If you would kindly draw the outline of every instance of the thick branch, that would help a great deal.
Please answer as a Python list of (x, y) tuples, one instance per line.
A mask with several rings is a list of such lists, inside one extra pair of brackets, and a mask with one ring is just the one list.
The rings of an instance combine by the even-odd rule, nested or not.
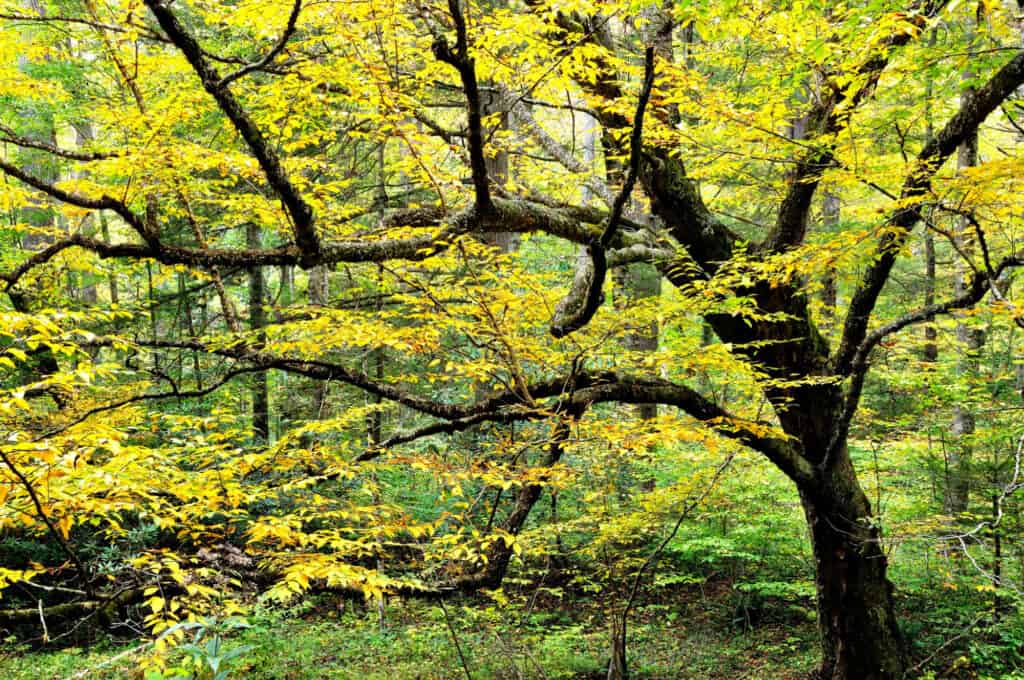
[[(381, 262), (392, 260), (420, 261), (446, 250), (456, 237), (467, 234), (500, 231), (521, 233), (544, 232), (583, 245), (596, 239), (598, 232), (592, 225), (602, 220), (605, 213), (592, 209), (554, 208), (522, 200), (495, 199), (491, 211), (485, 215), (471, 208), (456, 214), (442, 223), (436, 210), (430, 208), (402, 211), (386, 218), (384, 224), (422, 227), (441, 225), (440, 232), (400, 238), (363, 238), (324, 244), (317, 255), (310, 257), (296, 246), (246, 250), (180, 246), (162, 243), (147, 231), (142, 219), (133, 213), (122, 203), (108, 197), (94, 199), (68, 193), (35, 178), (0, 160), (0, 169), (59, 200), (81, 207), (113, 210), (127, 220), (141, 233), (149, 233), (148, 243), (110, 243), (78, 234), (60, 240), (31, 256), (15, 269), (0, 276), (10, 289), (31, 270), (47, 262), (67, 248), (80, 247), (95, 253), (102, 258), (135, 259), (152, 259), (167, 265), (183, 264), (193, 267), (211, 269), (222, 267), (238, 268), (288, 265)], [(672, 253), (649, 246), (645, 240), (629, 233), (619, 233), (614, 240), (619, 250), (610, 250), (609, 261), (615, 266), (649, 257), (666, 259)]]
[[(922, 30), (930, 18), (935, 17), (949, 0), (940, 0), (932, 2), (914, 2), (905, 15), (918, 30), (912, 32), (903, 27), (878, 45), (873, 56), (855, 69), (857, 90), (849, 91), (831, 84), (818, 103), (807, 115), (807, 128), (811, 138), (808, 152), (798, 162), (789, 179), (789, 188), (780, 205), (775, 226), (763, 246), (764, 251), (775, 252), (801, 244), (806, 234), (808, 214), (823, 172), (834, 163), (834, 136), (846, 126), (852, 110), (873, 93), (882, 74), (889, 63), (891, 50), (906, 44)], [(820, 142), (815, 142), (814, 137), (823, 138)]]
[[(771, 426), (760, 422), (747, 422), (735, 417), (691, 388), (662, 379), (623, 375), (612, 371), (584, 372), (537, 381), (528, 385), (526, 389), (534, 403), (526, 404), (522, 395), (514, 390), (505, 390), (466, 405), (449, 403), (415, 395), (397, 386), (374, 379), (364, 373), (325, 361), (310, 361), (273, 356), (252, 350), (242, 343), (228, 348), (210, 348), (197, 341), (166, 341), (150, 340), (137, 342), (141, 347), (195, 350), (247, 362), (265, 369), (275, 369), (321, 380), (332, 380), (352, 386), (442, 420), (410, 432), (398, 434), (380, 447), (393, 446), (431, 435), (458, 432), (486, 422), (510, 422), (540, 419), (554, 414), (581, 413), (594, 403), (655, 403), (676, 407), (723, 435), (737, 440), (766, 456), (792, 478), (806, 480), (814, 472), (794, 443), (765, 433)], [(362, 454), (360, 461), (378, 457), (380, 448)], [(108, 346), (114, 341), (102, 339), (89, 344), (93, 346)], [(546, 406), (537, 403), (546, 399), (556, 400)]]
[(622, 376), (616, 380), (577, 391), (574, 399), (580, 403), (595, 403), (612, 402), (636, 404), (657, 404), (674, 406), (722, 435), (736, 440), (762, 454), (794, 481), (802, 485), (811, 483), (815, 478), (815, 470), (802, 454), (798, 444), (790, 440), (762, 433), (770, 428), (767, 424), (748, 422), (735, 418), (721, 407), (689, 388), (666, 380), (638, 378)]

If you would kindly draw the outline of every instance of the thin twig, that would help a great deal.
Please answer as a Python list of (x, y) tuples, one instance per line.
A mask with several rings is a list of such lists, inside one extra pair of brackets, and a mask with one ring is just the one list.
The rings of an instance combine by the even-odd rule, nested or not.
[(472, 680), (472, 675), (462, 651), (457, 634), (453, 627), (446, 607), (442, 598), (438, 602), (445, 618), (446, 625), (450, 633), (460, 661), (462, 668), (465, 673), (467, 680)]

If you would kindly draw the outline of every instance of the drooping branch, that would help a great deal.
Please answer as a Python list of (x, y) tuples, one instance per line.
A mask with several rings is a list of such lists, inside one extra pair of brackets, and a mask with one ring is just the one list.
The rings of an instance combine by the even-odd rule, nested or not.
[(879, 238), (872, 263), (866, 271), (851, 300), (844, 326), (841, 342), (834, 361), (835, 370), (838, 375), (849, 375), (854, 358), (865, 339), (869, 320), (894, 264), (913, 227), (921, 217), (921, 201), (929, 190), (932, 177), (963, 141), (973, 134), (989, 115), (1024, 82), (1024, 51), (1021, 51), (975, 91), (965, 96), (959, 110), (935, 136), (922, 149), (904, 183), (900, 198), (901, 206), (895, 210), (889, 219), (884, 234)]
[(630, 140), (630, 146), (629, 169), (623, 185), (614, 202), (607, 224), (599, 242), (600, 246), (605, 249), (609, 247), (622, 218), (626, 203), (630, 200), (639, 170), (642, 151), (642, 139), (644, 115), (650, 98), (655, 76), (655, 53), (653, 47), (648, 47), (645, 53), (645, 73), (632, 125)]
[(143, 24), (128, 21), (125, 25), (115, 25), (81, 17), (62, 15), (41, 15), (0, 13), (0, 20), (16, 22), (52, 24), (69, 24), (87, 26), (97, 30), (125, 34), (131, 33), (141, 38), (164, 43), (169, 42), (165, 37), (161, 36)]
[[(718, 263), (728, 260), (739, 237), (713, 216), (704, 203), (695, 184), (687, 177), (683, 159), (674, 149), (655, 148), (642, 149), (638, 178), (651, 203), (651, 211), (665, 226), (670, 236), (687, 251), (691, 259), (710, 275), (717, 269)], [(609, 52), (615, 51), (615, 43), (608, 28), (608, 22), (612, 15), (581, 16), (577, 14), (562, 13), (556, 20), (567, 35), (582, 34), (579, 38), (561, 49), (570, 50), (583, 43), (592, 43)], [(585, 91), (608, 102), (622, 98), (621, 79), (608, 59), (599, 55), (594, 57), (597, 74), (593, 80), (584, 79), (577, 84)], [(592, 112), (604, 130), (603, 139), (607, 151), (623, 152), (611, 131), (628, 127), (630, 119), (615, 107), (596, 107)], [(587, 265), (580, 259), (574, 289), (584, 290), (578, 283), (588, 279)], [(661, 30), (670, 31), (672, 24), (666, 21), (656, 36), (657, 49), (663, 44)], [(567, 314), (574, 305), (568, 296), (565, 300)]]
[(144, 393), (110, 402), (89, 409), (58, 428), (47, 432), (37, 437), (35, 441), (39, 441), (59, 435), (73, 427), (86, 421), (93, 416), (140, 402), (174, 399), (180, 400), (200, 398), (214, 393), (237, 377), (267, 370), (262, 365), (244, 366), (230, 370), (213, 383), (200, 389), (190, 390), (182, 390), (172, 383), (172, 389), (166, 392)]
[(568, 297), (559, 304), (556, 316), (549, 331), (556, 338), (563, 337), (585, 326), (591, 320), (603, 301), (603, 287), (608, 268), (606, 251), (616, 236), (626, 203), (630, 199), (640, 167), (642, 150), (642, 136), (644, 115), (652, 90), (655, 72), (653, 48), (647, 48), (645, 56), (645, 74), (632, 125), (629, 169), (623, 185), (615, 199), (605, 227), (599, 238), (587, 244), (588, 263), (579, 257), (576, 274)]
[(37, 518), (42, 522), (51, 538), (57, 543), (73, 565), (85, 591), (91, 596), (93, 591), (91, 579), (91, 572), (85, 565), (77, 553), (71, 546), (64, 534), (58, 528), (50, 515), (44, 507), (41, 497), (32, 480), (0, 445), (0, 460), (17, 480), (30, 499)]
[[(380, 447), (361, 455), (362, 460), (374, 459), (382, 449), (435, 434), (458, 432), (486, 422), (511, 422), (541, 419), (556, 414), (581, 413), (595, 403), (654, 403), (675, 407), (726, 437), (732, 438), (763, 454), (794, 479), (809, 480), (814, 471), (803, 457), (796, 444), (773, 434), (768, 423), (745, 421), (734, 416), (693, 389), (667, 380), (626, 375), (610, 371), (583, 371), (532, 382), (525, 387), (533, 403), (527, 403), (521, 393), (513, 389), (507, 389), (466, 404), (451, 403), (416, 395), (403, 388), (376, 379), (360, 371), (327, 361), (298, 359), (271, 355), (237, 343), (228, 348), (207, 346), (198, 341), (138, 340), (135, 345), (156, 349), (178, 349), (203, 352), (244, 362), (261, 370), (275, 369), (320, 380), (331, 380), (358, 388), (442, 421), (405, 433), (400, 433)], [(93, 347), (112, 346), (115, 340), (102, 338), (86, 344)], [(555, 400), (546, 404), (539, 403), (549, 399)]]

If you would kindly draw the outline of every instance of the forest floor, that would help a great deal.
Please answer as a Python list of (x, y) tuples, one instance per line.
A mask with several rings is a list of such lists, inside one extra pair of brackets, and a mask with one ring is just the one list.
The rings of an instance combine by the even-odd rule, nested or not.
[[(590, 599), (577, 602), (563, 600), (555, 608), (546, 603), (529, 610), (493, 606), (492, 601), (477, 599), (439, 605), (419, 602), (391, 602), (385, 609), (382, 629), (377, 608), (350, 603), (321, 601), (288, 610), (264, 611), (249, 617), (251, 627), (224, 633), (220, 656), (233, 649), (241, 650), (230, 662), (230, 678), (260, 680), (318, 680), (322, 678), (373, 680), (509, 679), (605, 678), (608, 655), (608, 616)], [(807, 677), (817, 658), (816, 626), (798, 612), (785, 620), (753, 623), (744, 619), (749, 612), (738, 614), (735, 601), (724, 591), (703, 596), (699, 591), (673, 602), (642, 605), (632, 618), (628, 652), (632, 677), (654, 679), (793, 679)], [(118, 644), (107, 640), (89, 646), (50, 651), (10, 648), (0, 653), (0, 678), (7, 680), (41, 680), (73, 678), (173, 678), (173, 671), (146, 674), (139, 670), (142, 652), (114, 658), (139, 644), (135, 641)], [(171, 658), (170, 667), (183, 667), (180, 652)]]

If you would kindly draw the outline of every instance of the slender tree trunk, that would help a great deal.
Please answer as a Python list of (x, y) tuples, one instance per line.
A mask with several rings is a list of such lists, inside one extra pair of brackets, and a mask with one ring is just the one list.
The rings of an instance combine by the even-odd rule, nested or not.
[[(613, 295), (617, 307), (628, 314), (628, 309), (645, 298), (658, 297), (661, 293), (661, 275), (654, 266), (644, 263), (639, 263), (615, 270), (613, 275), (614, 291)], [(654, 352), (658, 350), (659, 336), (659, 328), (656, 319), (630, 329), (622, 341), (626, 349), (638, 352)], [(656, 404), (640, 404), (635, 407), (636, 416), (643, 420), (651, 420), (657, 416), (658, 409)]]
[[(254, 442), (267, 443), (269, 439), (269, 399), (268, 376), (266, 371), (253, 373), (251, 385), (252, 417), (252, 430)], [(264, 306), (265, 299), (264, 280), (262, 268), (253, 266), (249, 271), (249, 320), (251, 330), (262, 329), (266, 324)], [(255, 249), (261, 247), (261, 238), (259, 226), (254, 223), (249, 223), (246, 228), (247, 247)], [(261, 345), (265, 340), (265, 336), (261, 331), (256, 342)]]
[[(193, 315), (192, 306), (193, 300), (187, 295), (187, 284), (184, 272), (178, 272), (178, 282), (179, 298), (182, 311), (184, 324), (190, 340), (195, 339), (197, 335)], [(191, 352), (193, 364), (194, 379), (196, 383), (197, 389), (202, 389), (202, 379), (200, 357), (199, 353), (194, 347)]]
[(611, 658), (607, 675), (607, 680), (628, 680), (629, 675), (626, 651), (626, 634), (620, 617), (613, 615), (610, 619)]
[[(85, 306), (95, 306), (98, 301), (96, 284), (92, 274), (88, 272), (80, 272), (78, 276), (79, 280), (79, 298)], [(93, 139), (92, 125), (86, 121), (75, 126), (76, 146), (81, 147)], [(95, 217), (92, 213), (83, 218), (81, 225), (82, 232), (91, 236), (95, 231)], [(78, 179), (87, 175), (84, 171), (72, 172), (72, 179)]]
[[(159, 333), (159, 325), (158, 304), (155, 293), (152, 262), (147, 261), (146, 266), (147, 296), (147, 303), (149, 307), (150, 336), (153, 341), (160, 340)], [(160, 353), (153, 353), (152, 358), (153, 366), (156, 371), (160, 370)]]
[[(926, 229), (924, 235), (925, 265), (925, 290), (924, 303), (926, 307), (934, 304), (935, 300), (936, 274), (936, 261), (934, 235), (931, 231)], [(924, 329), (925, 343), (923, 350), (923, 359), (928, 362), (936, 362), (938, 358), (937, 330), (934, 324), (934, 317), (929, 317)]]
[[(822, 283), (821, 299), (827, 323), (831, 327), (834, 322), (838, 298), (837, 281), (837, 274), (834, 267), (829, 266)], [(840, 219), (841, 202), (838, 194), (833, 191), (828, 191), (823, 194), (822, 209), (822, 219), (825, 229), (831, 231), (837, 227)]]
[[(972, 437), (975, 431), (975, 414), (968, 403), (959, 403), (954, 406), (952, 425), (954, 441), (949, 458), (949, 476), (944, 501), (944, 513), (955, 514), (964, 512), (968, 509), (973, 453)], [(957, 325), (957, 336), (965, 354), (957, 369), (960, 379), (969, 381), (975, 378), (978, 372), (978, 354), (984, 344), (984, 332), (972, 327), (967, 323), (962, 322)], [(961, 172), (978, 164), (978, 136), (976, 130), (958, 147), (957, 170)], [(973, 253), (973, 237), (970, 223), (964, 219), (958, 219), (956, 239), (965, 257), (971, 257)], [(959, 296), (965, 292), (966, 281), (970, 274), (967, 263), (958, 260), (954, 293)], [(974, 89), (968, 86), (962, 96), (962, 100), (972, 95)], [(968, 71), (963, 74), (964, 81), (973, 80), (974, 74)], [(970, 43), (975, 39), (972, 34)]]
[[(324, 265), (318, 265), (308, 271), (308, 287), (307, 291), (309, 303), (314, 306), (325, 307), (329, 303), (330, 289), (329, 268)], [(311, 419), (315, 420), (320, 419), (326, 415), (328, 390), (328, 381), (316, 381), (313, 390), (313, 401)]]
[[(108, 277), (108, 281), (110, 301), (112, 305), (119, 305), (119, 292), (117, 282), (117, 277), (115, 273), (111, 272)], [(106, 215), (104, 211), (97, 211), (100, 224), (101, 234), (104, 242), (110, 243), (110, 238), (109, 227)]]
[[(383, 403), (382, 395), (377, 394), (370, 397), (376, 407), (367, 417), (367, 438), (369, 446), (375, 446), (383, 440), (383, 424), (381, 407)], [(385, 170), (385, 143), (381, 142), (378, 152), (378, 174), (377, 200), (380, 207), (378, 215), (379, 219), (383, 220), (388, 201)], [(380, 346), (371, 350), (368, 360), (372, 368), (370, 372), (378, 382), (383, 382), (384, 372), (384, 350)], [(382, 310), (382, 300), (384, 277), (383, 265), (377, 265), (374, 308), (379, 315)]]
[[(488, 178), (495, 184), (502, 186), (509, 180), (510, 166), (508, 152), (500, 150), (484, 159)], [(512, 253), (518, 249), (520, 241), (519, 234), (511, 232), (486, 232), (481, 235), (481, 241), (498, 248), (502, 253)], [(501, 97), (497, 94), (484, 96), (482, 115), (489, 116), (501, 112), (496, 127), (487, 133), (492, 136), (495, 131), (508, 129), (508, 117), (501, 107)]]

